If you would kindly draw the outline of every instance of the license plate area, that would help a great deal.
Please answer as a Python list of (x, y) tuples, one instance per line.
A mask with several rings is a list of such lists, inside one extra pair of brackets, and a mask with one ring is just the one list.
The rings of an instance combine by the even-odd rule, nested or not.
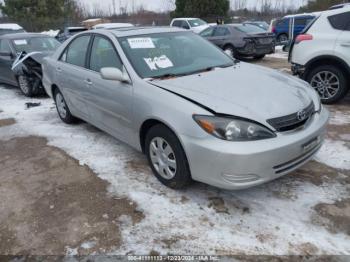
[(320, 136), (317, 137), (312, 139), (306, 143), (302, 145), (302, 148), (304, 152), (310, 151), (311, 150), (319, 145), (321, 140)]

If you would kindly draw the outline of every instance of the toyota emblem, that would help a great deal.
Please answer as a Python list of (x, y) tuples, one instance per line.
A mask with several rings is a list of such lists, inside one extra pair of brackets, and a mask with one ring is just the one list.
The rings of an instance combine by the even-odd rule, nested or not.
[(297, 114), (297, 117), (299, 121), (302, 121), (306, 119), (307, 115), (306, 116), (306, 111), (305, 110), (301, 110), (303, 111), (299, 111)]

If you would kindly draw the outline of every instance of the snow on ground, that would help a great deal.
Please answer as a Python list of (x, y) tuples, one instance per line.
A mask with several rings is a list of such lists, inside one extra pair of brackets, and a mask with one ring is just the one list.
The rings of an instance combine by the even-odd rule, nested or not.
[[(296, 179), (291, 175), (270, 183), (248, 190), (233, 192), (221, 190), (198, 183), (184, 191), (172, 191), (159, 183), (145, 164), (145, 158), (139, 153), (129, 147), (87, 124), (68, 126), (59, 121), (53, 102), (49, 98), (33, 99), (26, 99), (18, 92), (0, 87), (0, 119), (15, 117), (17, 124), (0, 129), (0, 139), (9, 139), (13, 137), (33, 135), (46, 137), (49, 143), (64, 150), (82, 164), (86, 164), (100, 177), (110, 183), (109, 192), (119, 197), (126, 196), (137, 203), (145, 217), (140, 223), (133, 225), (129, 217), (123, 217), (119, 222), (122, 226), (123, 246), (114, 254), (124, 254), (128, 253), (147, 254), (152, 250), (165, 254), (171, 253), (184, 254), (236, 254), (240, 253), (251, 254), (300, 254), (301, 244), (310, 243), (318, 248), (315, 252), (319, 254), (350, 254), (350, 237), (342, 233), (333, 234), (312, 222), (314, 214), (313, 207), (319, 203), (330, 203), (348, 196), (347, 187), (335, 181), (317, 186), (309, 182)], [(343, 159), (349, 155), (349, 148), (344, 148), (334, 142), (327, 141), (325, 148), (316, 158), (325, 162), (331, 166), (346, 168), (350, 167), (331, 158), (330, 163), (324, 155), (336, 149), (338, 158)], [(40, 102), (41, 106), (28, 109), (24, 106), (26, 102)], [(67, 253), (76, 253), (76, 249), (67, 247)], [(129, 165), (131, 161), (142, 168), (133, 168)]]
[(350, 111), (347, 113), (346, 113), (339, 111), (335, 111), (333, 116), (331, 120), (330, 119), (330, 124), (335, 125), (339, 125), (350, 124)]
[(273, 54), (267, 55), (267, 57), (282, 59), (288, 59), (288, 52), (285, 52), (282, 50), (283, 46), (276, 46), (275, 53)]
[(322, 163), (326, 163), (330, 166), (334, 168), (344, 169), (346, 170), (350, 170), (350, 150), (348, 146), (346, 146), (347, 142), (341, 141), (326, 140), (324, 145), (319, 152), (316, 157), (315, 160)]

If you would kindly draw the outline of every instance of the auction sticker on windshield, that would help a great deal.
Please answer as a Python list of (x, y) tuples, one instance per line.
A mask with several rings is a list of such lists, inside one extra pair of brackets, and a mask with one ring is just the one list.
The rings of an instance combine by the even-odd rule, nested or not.
[(155, 48), (155, 46), (151, 38), (147, 37), (149, 38), (129, 38), (128, 41), (129, 44), (131, 49), (144, 49)]
[(167, 68), (172, 67), (174, 66), (172, 62), (166, 55), (163, 55), (159, 57), (149, 58), (144, 58), (145, 61), (149, 67), (152, 71), (155, 70), (163, 69)]
[(15, 45), (27, 45), (27, 40), (23, 39), (19, 40), (14, 40)]

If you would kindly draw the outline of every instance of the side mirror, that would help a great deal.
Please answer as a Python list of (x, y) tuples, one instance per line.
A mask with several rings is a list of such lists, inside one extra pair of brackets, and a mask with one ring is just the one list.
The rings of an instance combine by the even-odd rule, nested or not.
[(13, 54), (10, 52), (0, 52), (0, 56), (13, 58)]
[(128, 75), (117, 68), (109, 67), (104, 67), (106, 68), (102, 68), (100, 72), (102, 78), (106, 80), (117, 81), (123, 82), (126, 83), (130, 83), (131, 81)]

